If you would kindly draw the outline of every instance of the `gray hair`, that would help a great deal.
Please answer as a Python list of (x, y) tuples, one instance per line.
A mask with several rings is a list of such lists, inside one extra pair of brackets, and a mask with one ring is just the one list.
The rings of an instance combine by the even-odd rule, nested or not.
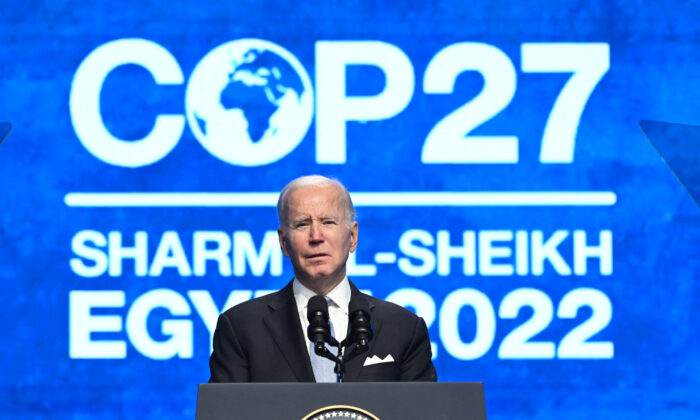
[(349, 193), (345, 186), (338, 180), (334, 178), (330, 178), (320, 175), (309, 175), (296, 178), (287, 184), (280, 193), (277, 205), (278, 216), (280, 227), (284, 227), (288, 210), (287, 205), (287, 197), (292, 191), (298, 188), (308, 186), (323, 186), (332, 185), (340, 188), (342, 192), (341, 196), (344, 202), (345, 214), (348, 224), (351, 225), (355, 220), (355, 210)]

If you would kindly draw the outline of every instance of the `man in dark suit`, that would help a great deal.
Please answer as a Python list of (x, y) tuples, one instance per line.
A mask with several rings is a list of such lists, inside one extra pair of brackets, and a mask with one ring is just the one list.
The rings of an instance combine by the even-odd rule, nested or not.
[(295, 179), (282, 190), (277, 206), (280, 223), (278, 231), (282, 251), (292, 262), (295, 278), (280, 291), (237, 305), (220, 315), (214, 335), (213, 350), (210, 360), (211, 382), (334, 382), (333, 364), (317, 356), (305, 333), (308, 323), (306, 316), (308, 300), (315, 295), (325, 296), (329, 304), (330, 320), (336, 340), (342, 341), (347, 333), (349, 300), (363, 298), (368, 301), (374, 334), (367, 352), (346, 363), (345, 381), (435, 381), (437, 377), (431, 358), (431, 347), (426, 325), (423, 320), (404, 308), (361, 293), (346, 277), (346, 264), (349, 253), (356, 250), (358, 235), (358, 227), (352, 202), (346, 189), (339, 182), (320, 176), (308, 176)]

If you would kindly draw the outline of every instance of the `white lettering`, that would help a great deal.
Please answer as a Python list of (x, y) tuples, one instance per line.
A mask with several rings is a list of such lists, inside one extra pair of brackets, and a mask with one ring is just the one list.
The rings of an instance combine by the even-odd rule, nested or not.
[(479, 273), (484, 276), (497, 275), (509, 276), (513, 274), (513, 266), (510, 264), (502, 263), (498, 264), (493, 261), (496, 258), (511, 258), (512, 252), (511, 247), (499, 246), (494, 245), (494, 242), (507, 242), (513, 240), (513, 232), (508, 230), (498, 230), (496, 231), (481, 231), (479, 234)]
[(437, 258), (438, 256), (437, 271), (440, 276), (446, 276), (450, 274), (450, 258), (462, 258), (463, 274), (467, 276), (476, 274), (476, 243), (474, 231), (463, 231), (463, 245), (459, 246), (450, 246), (450, 235), (449, 231), (443, 230), (437, 232)]
[(582, 230), (577, 230), (573, 232), (574, 246), (574, 271), (576, 275), (587, 275), (587, 260), (590, 258), (598, 258), (600, 262), (600, 275), (611, 275), (613, 271), (612, 246), (612, 232), (609, 230), (603, 230), (599, 232), (599, 246), (590, 246), (586, 244), (586, 232)]
[(543, 238), (543, 231), (536, 230), (531, 233), (531, 254), (532, 275), (541, 276), (544, 271), (544, 261), (548, 260), (559, 275), (571, 275), (571, 270), (559, 252), (557, 248), (568, 236), (568, 231), (564, 230), (556, 230), (549, 239), (545, 242)]
[(91, 154), (102, 161), (112, 165), (126, 167), (139, 167), (155, 163), (167, 155), (177, 144), (184, 130), (185, 118), (181, 115), (157, 115), (152, 131), (144, 138), (134, 141), (126, 141), (115, 137), (106, 128), (101, 114), (100, 95), (104, 81), (113, 70), (122, 65), (133, 64), (145, 68), (159, 85), (179, 85), (184, 83), (184, 75), (175, 57), (166, 49), (154, 42), (143, 39), (120, 39), (100, 45), (86, 57), (76, 71), (71, 86), (69, 104), (71, 120), (78, 139)]
[(357, 252), (351, 252), (349, 255), (346, 266), (347, 276), (375, 276), (377, 272), (377, 267), (373, 264), (358, 264), (356, 260), (357, 256)]
[[(483, 293), (475, 289), (465, 288), (455, 290), (447, 295), (440, 310), (440, 337), (445, 348), (450, 355), (459, 360), (473, 360), (481, 357), (491, 348), (495, 335), (496, 321), (493, 307), (488, 297)], [(465, 305), (473, 308), (475, 318), (474, 339), (470, 342), (462, 341), (459, 322), (460, 312)]]
[(528, 232), (523, 230), (518, 230), (515, 235), (515, 247), (516, 253), (515, 257), (516, 261), (516, 273), (519, 275), (524, 276), (529, 273), (528, 246)]
[(117, 277), (122, 275), (122, 261), (126, 259), (133, 259), (135, 266), (134, 272), (136, 276), (142, 277), (147, 275), (148, 253), (148, 237), (147, 233), (143, 231), (139, 231), (134, 234), (134, 247), (128, 247), (122, 246), (122, 236), (121, 232), (114, 231), (108, 233), (109, 270), (109, 275), (113, 277)]
[(280, 276), (282, 273), (282, 254), (279, 243), (277, 232), (273, 231), (266, 231), (258, 253), (256, 249), (250, 232), (246, 231), (236, 231), (233, 235), (234, 251), (233, 249), (234, 267), (234, 275), (243, 277), (246, 273), (246, 261), (247, 261), (254, 276), (263, 276), (266, 268), (269, 264), (271, 276)]
[[(232, 275), (230, 255), (232, 245), (230, 236), (224, 232), (218, 231), (195, 231), (193, 235), (193, 263), (195, 276), (204, 276), (206, 273), (206, 264), (208, 260), (215, 261), (218, 266), (218, 271), (221, 276), (227, 277)], [(212, 249), (207, 247), (211, 242), (215, 245)]]
[(156, 341), (150, 336), (147, 326), (148, 317), (153, 310), (158, 307), (166, 308), (174, 316), (185, 316), (190, 315), (191, 311), (189, 304), (179, 293), (168, 289), (154, 289), (142, 295), (134, 301), (128, 313), (126, 321), (126, 328), (129, 339), (137, 350), (145, 356), (157, 360), (169, 359), (177, 356), (184, 359), (193, 358), (193, 342), (192, 322), (186, 319), (164, 320), (161, 324), (161, 333), (171, 337), (164, 341)]
[(162, 236), (153, 261), (149, 271), (149, 276), (157, 277), (162, 274), (163, 268), (170, 267), (177, 268), (179, 275), (183, 277), (187, 277), (192, 275), (191, 269), (184, 251), (182, 244), (176, 231), (166, 231)]
[[(409, 103), (413, 95), (415, 84), (414, 70), (410, 60), (403, 51), (394, 45), (379, 41), (317, 41), (316, 46), (316, 92), (317, 96), (316, 119), (316, 162), (323, 164), (342, 164), (346, 162), (347, 145), (346, 126), (347, 121), (376, 121), (390, 118), (401, 112)], [(386, 84), (382, 92), (373, 96), (347, 96), (346, 69), (348, 65), (363, 65), (379, 67), (386, 76)]]
[[(416, 277), (428, 275), (435, 269), (436, 261), (434, 253), (430, 250), (413, 244), (417, 242), (424, 246), (433, 246), (435, 242), (433, 236), (426, 230), (412, 229), (404, 232), (400, 238), (399, 243), (399, 248), (402, 253), (408, 257), (399, 257), (398, 264), (401, 271), (407, 275)], [(421, 264), (415, 265), (411, 262), (410, 258), (421, 260)]]
[[(72, 252), (80, 258), (70, 258), (69, 263), (71, 268), (76, 275), (83, 277), (97, 277), (103, 275), (107, 270), (108, 265), (107, 254), (98, 248), (106, 247), (107, 241), (104, 235), (97, 231), (89, 230), (85, 230), (77, 233), (73, 238), (71, 244)], [(92, 265), (85, 264), (84, 260), (92, 261)], [(90, 247), (87, 243), (92, 243), (95, 247)]]
[(209, 291), (205, 290), (192, 290), (187, 293), (195, 309), (203, 321), (210, 335), (210, 352), (212, 351), (213, 337), (219, 314), (236, 305), (252, 298), (253, 294), (251, 290), (235, 290), (231, 291), (223, 308), (219, 309), (216, 305)]
[(122, 332), (122, 318), (118, 315), (91, 315), (92, 308), (122, 308), (125, 303), (125, 295), (123, 291), (99, 291), (77, 290), (69, 293), (69, 354), (72, 359), (125, 359), (127, 353), (125, 341), (120, 340), (95, 340), (91, 339), (91, 333), (103, 332)]

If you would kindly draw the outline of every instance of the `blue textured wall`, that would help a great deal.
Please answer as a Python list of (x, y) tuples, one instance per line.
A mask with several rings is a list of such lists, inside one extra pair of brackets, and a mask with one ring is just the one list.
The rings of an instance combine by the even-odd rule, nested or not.
[[(545, 239), (562, 229), (569, 233), (557, 249), (572, 268), (575, 251), (571, 231), (585, 231), (589, 245), (597, 245), (600, 231), (612, 232), (612, 273), (602, 273), (594, 257), (582, 275), (558, 273), (547, 261), (542, 275), (463, 275), (461, 262), (452, 260), (449, 276), (433, 271), (414, 277), (395, 264), (377, 264), (377, 275), (350, 275), (359, 286), (382, 298), (403, 287), (425, 291), (436, 308), (419, 304), (418, 314), (435, 313), (430, 332), (437, 349), (436, 364), (441, 381), (484, 381), (489, 418), (695, 418), (699, 415), (698, 282), (700, 270), (700, 212), (639, 130), (639, 119), (699, 124), (699, 11), (696, 2), (583, 1), (558, 3), (531, 1), (517, 3), (441, 1), (412, 6), (378, 2), (104, 2), (5, 2), (0, 8), (0, 121), (11, 121), (15, 129), (0, 150), (0, 260), (2, 344), (0, 418), (193, 417), (198, 383), (208, 380), (209, 334), (187, 291), (207, 290), (220, 310), (231, 290), (279, 289), (294, 275), (286, 260), (282, 273), (220, 275), (210, 262), (206, 276), (184, 276), (171, 266), (158, 275), (138, 276), (129, 260), (120, 275), (80, 276), (68, 262), (78, 256), (72, 241), (82, 231), (121, 232), (125, 244), (133, 244), (135, 231), (148, 232), (149, 266), (164, 231), (177, 231), (190, 265), (194, 231), (248, 232), (259, 247), (265, 232), (277, 229), (274, 207), (98, 207), (70, 205), (65, 196), (73, 192), (276, 192), (298, 174), (321, 173), (341, 178), (351, 192), (606, 191), (617, 197), (614, 205), (454, 206), (400, 207), (358, 205), (360, 235), (357, 263), (370, 265), (377, 251), (409, 257), (398, 244), (402, 235), (413, 230), (448, 231), (453, 245), (461, 241), (463, 231), (542, 231)], [(185, 91), (195, 66), (216, 46), (242, 38), (264, 39), (287, 49), (303, 65), (317, 96), (317, 41), (382, 41), (403, 50), (413, 66), (416, 87), (407, 108), (390, 119), (347, 124), (347, 162), (340, 164), (317, 163), (315, 119), (297, 147), (275, 162), (250, 166), (232, 165), (206, 152), (188, 123), (173, 150), (151, 164), (132, 168), (111, 164), (92, 155), (80, 141), (68, 106), (76, 71), (90, 53), (107, 42), (136, 37), (157, 43), (175, 58), (184, 75), (183, 83), (158, 87), (146, 69), (132, 64), (115, 69), (104, 81), (99, 100), (104, 125), (113, 136), (128, 142), (145, 137), (159, 114), (186, 114)], [(519, 137), (518, 163), (421, 163), (421, 150), (429, 131), (445, 116), (480, 93), (484, 78), (474, 71), (459, 75), (452, 94), (428, 94), (422, 89), (426, 66), (441, 49), (460, 42), (480, 42), (500, 49), (512, 62), (518, 83), (506, 107), (476, 128), (474, 135)], [(80, 321), (70, 314), (69, 293), (84, 290), (124, 291), (125, 303), (117, 308), (93, 308), (93, 316), (118, 315), (124, 320), (138, 297), (160, 288), (172, 289), (186, 301), (191, 314), (173, 316), (164, 308), (155, 308), (147, 318), (147, 331), (156, 342), (170, 339), (159, 330), (164, 319), (190, 320), (192, 357), (155, 360), (139, 351), (125, 331), (93, 333), (90, 339), (126, 342), (127, 358), (71, 358), (70, 332)], [(543, 131), (554, 102), (571, 73), (529, 73), (521, 68), (522, 43), (607, 43), (610, 67), (588, 97), (578, 124), (573, 162), (544, 164), (538, 160)], [(589, 341), (611, 343), (615, 353), (605, 358), (499, 359), (498, 349), (505, 337), (534, 314), (531, 306), (524, 306), (513, 320), (498, 314), (505, 295), (519, 288), (537, 289), (550, 300), (554, 313), (531, 341), (559, 343), (566, 334), (602, 309), (583, 306), (573, 320), (556, 316), (561, 297), (578, 288), (593, 288), (609, 299), (613, 315)], [(486, 316), (467, 305), (456, 311), (443, 308), (446, 298), (457, 289), (474, 289), (486, 295), (495, 315), (494, 338), (487, 351), (472, 360), (459, 360), (453, 343), (469, 344), (477, 333), (475, 319)], [(350, 66), (347, 70), (347, 95), (372, 97), (384, 89), (385, 73), (373, 66)], [(497, 242), (513, 254), (494, 258), (494, 263), (515, 265), (513, 239)], [(458, 319), (459, 335), (448, 333), (447, 318)], [(546, 311), (547, 305), (538, 300), (534, 312)], [(437, 253), (434, 243), (422, 247)]]

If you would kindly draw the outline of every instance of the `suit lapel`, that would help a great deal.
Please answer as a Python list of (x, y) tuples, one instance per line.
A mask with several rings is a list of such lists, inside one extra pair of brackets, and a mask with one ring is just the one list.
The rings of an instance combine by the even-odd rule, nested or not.
[[(357, 356), (348, 362), (345, 366), (345, 380), (349, 382), (355, 381), (359, 374), (363, 366), (366, 357), (374, 353), (374, 345), (376, 338), (382, 327), (382, 319), (377, 319), (373, 316), (375, 307), (375, 305), (368, 295), (361, 293), (354, 284), (350, 282), (352, 298), (358, 296), (367, 299), (370, 309), (370, 321), (375, 337), (370, 343), (368, 351), (362, 354)], [(353, 350), (356, 345), (353, 343), (346, 349), (346, 353)]]
[(299, 319), (297, 308), (292, 289), (291, 281), (268, 305), (271, 312), (264, 318), (264, 322), (277, 346), (296, 377), (301, 382), (314, 382), (314, 376), (306, 345), (306, 340)]

